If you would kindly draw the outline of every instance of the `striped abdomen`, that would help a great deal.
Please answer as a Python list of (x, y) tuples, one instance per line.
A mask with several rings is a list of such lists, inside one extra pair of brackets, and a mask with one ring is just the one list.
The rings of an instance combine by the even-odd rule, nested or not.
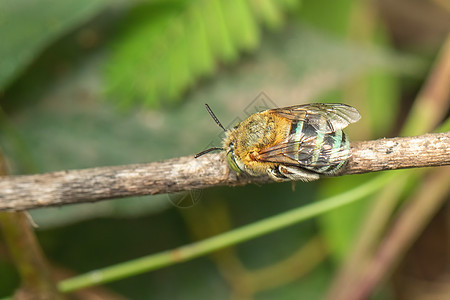
[(329, 127), (325, 118), (313, 125), (307, 122), (299, 120), (292, 122), (288, 138), (288, 145), (283, 154), (291, 159), (295, 160), (302, 168), (322, 174), (332, 174), (337, 172), (345, 163), (351, 154), (349, 141), (343, 131), (339, 129), (333, 132), (326, 132)]

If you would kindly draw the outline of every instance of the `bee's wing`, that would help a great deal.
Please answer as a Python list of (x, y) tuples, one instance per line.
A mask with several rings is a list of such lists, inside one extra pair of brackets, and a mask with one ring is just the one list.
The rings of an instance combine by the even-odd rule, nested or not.
[[(264, 149), (259, 152), (258, 161), (277, 163), (297, 166), (309, 169), (313, 169), (328, 166), (336, 165), (348, 159), (351, 155), (350, 150), (344, 146), (335, 148), (331, 147), (328, 149), (322, 149), (318, 154), (315, 144), (303, 139), (302, 141), (286, 141)], [(314, 157), (314, 155), (318, 155), (318, 157)]]
[(293, 121), (302, 121), (314, 127), (318, 131), (326, 133), (330, 133), (346, 127), (351, 123), (358, 121), (361, 117), (358, 111), (353, 107), (345, 104), (333, 103), (314, 103), (312, 104), (300, 105), (269, 110), (269, 112)]

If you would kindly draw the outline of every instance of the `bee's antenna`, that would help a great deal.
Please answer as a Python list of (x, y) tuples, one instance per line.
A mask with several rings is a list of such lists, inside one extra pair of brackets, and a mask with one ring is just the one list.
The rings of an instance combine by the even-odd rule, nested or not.
[[(222, 128), (225, 132), (226, 130), (218, 119), (212, 111), (208, 104), (205, 104), (207, 110), (218, 126)], [(215, 150), (217, 150), (216, 148)]]
[(213, 147), (208, 149), (207, 149), (195, 155), (194, 158), (197, 158), (203, 155), (212, 151), (221, 150), (223, 150), (223, 148), (217, 147)]

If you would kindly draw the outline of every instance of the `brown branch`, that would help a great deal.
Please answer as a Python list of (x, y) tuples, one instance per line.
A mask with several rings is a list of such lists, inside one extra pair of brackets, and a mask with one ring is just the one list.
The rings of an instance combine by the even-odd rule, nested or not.
[[(92, 202), (105, 199), (178, 192), (194, 189), (201, 189), (214, 186), (235, 185), (244, 185), (250, 183), (267, 183), (273, 181), (268, 178), (254, 178), (246, 176), (238, 176), (233, 172), (229, 170), (223, 153), (205, 155), (197, 159), (192, 156), (181, 157), (155, 163), (74, 170), (32, 175), (0, 177), (0, 210), (21, 210), (74, 203)], [(356, 174), (405, 168), (430, 167), (450, 165), (450, 132), (410, 137), (402, 137), (352, 143), (352, 155), (346, 167), (339, 175)]]

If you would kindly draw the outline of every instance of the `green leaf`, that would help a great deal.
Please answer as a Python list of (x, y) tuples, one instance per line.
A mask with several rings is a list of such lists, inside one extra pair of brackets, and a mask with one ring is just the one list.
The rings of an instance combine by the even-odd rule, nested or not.
[(0, 35), (1, 39), (0, 46), (0, 91), (4, 89), (10, 83), (40, 54), (42, 50), (56, 39), (92, 17), (102, 9), (108, 1), (102, 0), (86, 0), (76, 1), (72, 0), (62, 1), (42, 0), (38, 1), (32, 0), (4, 0), (0, 2)]
[(271, 28), (279, 28), (285, 19), (284, 11), (293, 7), (295, 1), (282, 1), (266, 0), (259, 3), (249, 0), (237, 1), (215, 0), (197, 0), (193, 1), (175, 1), (147, 3), (136, 6), (124, 21), (123, 30), (118, 39), (106, 71), (107, 89), (112, 98), (125, 108), (135, 103), (143, 103), (150, 107), (156, 107), (165, 102), (178, 101), (186, 90), (203, 77), (212, 74), (219, 63), (230, 64), (236, 62), (243, 51), (252, 52), (260, 45), (260, 24), (266, 24)]

